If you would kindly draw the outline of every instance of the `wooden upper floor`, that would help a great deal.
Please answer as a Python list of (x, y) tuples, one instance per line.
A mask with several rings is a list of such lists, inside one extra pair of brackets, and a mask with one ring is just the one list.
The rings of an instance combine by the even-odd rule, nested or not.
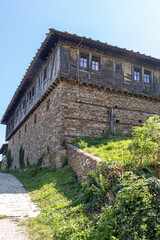
[(11, 101), (0, 123), (7, 125), (6, 134), (6, 140), (8, 140), (28, 115), (40, 101), (47, 92), (52, 90), (52, 87), (56, 80), (63, 77), (88, 84), (96, 85), (103, 87), (148, 97), (159, 99), (160, 95), (160, 60), (147, 56), (103, 43), (82, 37), (61, 32), (51, 29), (45, 40), (42, 44), (20, 84)]

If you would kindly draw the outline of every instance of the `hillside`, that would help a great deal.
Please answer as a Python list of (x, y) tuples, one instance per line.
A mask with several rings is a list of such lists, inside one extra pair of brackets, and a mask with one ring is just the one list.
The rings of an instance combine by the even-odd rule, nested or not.
[(43, 169), (40, 167), (29, 167), (24, 170), (11, 171), (24, 185), (29, 192), (33, 200), (38, 204), (41, 209), (41, 213), (37, 218), (31, 219), (27, 222), (29, 234), (31, 239), (36, 239), (87, 240), (143, 240), (147, 239), (156, 240), (160, 239), (160, 192), (159, 167), (159, 151), (160, 121), (159, 117), (155, 116), (147, 121), (142, 128), (135, 128), (132, 135), (113, 135), (109, 132), (104, 138), (90, 139), (81, 139), (76, 142), (75, 145), (102, 158), (103, 160), (97, 171), (89, 174), (87, 182), (80, 185), (77, 181), (76, 177), (72, 170), (67, 166), (60, 171), (56, 172), (52, 169)]

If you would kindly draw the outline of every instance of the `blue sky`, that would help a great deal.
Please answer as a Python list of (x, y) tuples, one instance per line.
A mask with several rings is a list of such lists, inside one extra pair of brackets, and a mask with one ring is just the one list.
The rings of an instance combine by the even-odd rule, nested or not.
[[(37, 50), (40, 46), (45, 37), (45, 33), (47, 33), (49, 28), (54, 28), (58, 30), (70, 32), (82, 36), (90, 37), (110, 44), (147, 54), (160, 59), (160, 26), (159, 28), (160, 19), (159, 14), (160, 4), (160, 0), (84, 0), (28, 0), (0, 0), (0, 67), (1, 71), (0, 78), (0, 117), (1, 119), (13, 95)], [(0, 125), (0, 147), (5, 140), (5, 126)]]

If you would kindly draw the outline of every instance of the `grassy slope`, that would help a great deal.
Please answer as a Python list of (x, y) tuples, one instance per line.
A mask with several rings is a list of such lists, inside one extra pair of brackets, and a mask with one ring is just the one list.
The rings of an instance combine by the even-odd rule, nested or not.
[(120, 165), (128, 164), (128, 161), (131, 157), (131, 155), (128, 149), (129, 144), (131, 143), (132, 139), (130, 135), (123, 135), (119, 134), (114, 136), (112, 135), (101, 138), (98, 137), (94, 139), (85, 139), (77, 140), (75, 143), (76, 146), (82, 149), (87, 152), (99, 157), (106, 162), (112, 161), (116, 162)]
[[(81, 187), (77, 180), (75, 175), (69, 167), (57, 172), (52, 169), (43, 169), (36, 167), (27, 169), (27, 171), (9, 171), (12, 173), (22, 182), (34, 201), (38, 204), (41, 209), (41, 213), (37, 218), (31, 219), (27, 222), (29, 234), (31, 239), (59, 239), (64, 240), (99, 239), (124, 239), (124, 236), (120, 236), (122, 226), (125, 226), (130, 237), (129, 231), (137, 233), (136, 226), (134, 230), (130, 229), (131, 223), (130, 221), (132, 212), (137, 214), (139, 218), (142, 209), (134, 206), (136, 194), (140, 200), (140, 206), (144, 201), (146, 194), (152, 199), (152, 190), (150, 194), (147, 186), (145, 190), (143, 189), (148, 178), (154, 175), (153, 171), (137, 168), (133, 173), (133, 178), (128, 177), (128, 180), (117, 177), (118, 171), (111, 169), (111, 178), (105, 179), (101, 174), (91, 178), (91, 182), (81, 191)], [(80, 140), (75, 144), (84, 150), (101, 157), (105, 162), (112, 161), (124, 166), (129, 156), (128, 148), (128, 144), (132, 141), (131, 137), (119, 135), (120, 136), (114, 136), (101, 138)], [(118, 218), (120, 222), (115, 224), (116, 232), (111, 232), (111, 235), (116, 235), (118, 238), (107, 237), (110, 227), (105, 234), (106, 227), (114, 218), (114, 222), (116, 222)], [(130, 186), (128, 191), (125, 187), (128, 182), (133, 189), (133, 196), (130, 196)], [(128, 208), (127, 201), (130, 207), (132, 201), (133, 209), (135, 208), (135, 212), (132, 210), (128, 216)], [(129, 238), (128, 236), (127, 239), (151, 239), (149, 238), (143, 238), (143, 233), (141, 237)], [(110, 208), (112, 208), (112, 216), (107, 220), (110, 213)], [(157, 211), (157, 208), (149, 206), (149, 209)], [(121, 194), (123, 193), (122, 199), (126, 198), (126, 201), (121, 201)], [(142, 180), (135, 176), (143, 175)], [(123, 187), (124, 187), (124, 193), (118, 190)], [(127, 209), (127, 213), (120, 213), (121, 208), (125, 212)], [(113, 184), (114, 179), (121, 182)], [(143, 219), (146, 219), (146, 216), (151, 213), (144, 214)], [(84, 201), (83, 196), (84, 192), (87, 197)], [(142, 224), (142, 228), (146, 228), (146, 223)], [(125, 223), (120, 221), (125, 215), (126, 219), (122, 219)], [(117, 202), (115, 193), (120, 200)], [(113, 185), (113, 189), (110, 190), (110, 185)], [(97, 206), (98, 201), (98, 210), (96, 210)], [(132, 215), (132, 219), (136, 218)], [(118, 226), (120, 226), (120, 230), (118, 230)], [(120, 216), (117, 218), (117, 213)], [(129, 165), (133, 167), (131, 163)], [(159, 236), (154, 239), (158, 239)], [(114, 227), (111, 228), (113, 231)], [(153, 217), (153, 222), (155, 221)]]
[(57, 239), (56, 234), (57, 230), (68, 223), (73, 217), (76, 218), (79, 216), (75, 214), (76, 210), (74, 210), (73, 204), (76, 200), (79, 193), (80, 187), (75, 175), (69, 167), (59, 172), (55, 172), (51, 169), (42, 170), (41, 168), (31, 168), (26, 171), (9, 171), (13, 174), (22, 182), (24, 186), (31, 196), (33, 201), (37, 203), (42, 210), (40, 215), (34, 219), (30, 219), (28, 225), (29, 234), (31, 239)]

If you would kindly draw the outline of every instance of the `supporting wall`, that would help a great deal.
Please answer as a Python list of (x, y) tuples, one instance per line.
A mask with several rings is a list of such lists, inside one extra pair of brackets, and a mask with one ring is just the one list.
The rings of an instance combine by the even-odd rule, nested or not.
[(38, 107), (28, 118), (23, 124), (16, 132), (9, 141), (9, 145), (8, 147), (11, 151), (13, 161), (12, 168), (19, 167), (19, 150), (21, 145), (25, 151), (25, 162), (28, 156), (28, 158), (31, 164), (35, 164), (38, 158), (47, 151), (48, 146), (49, 148), (49, 153), (45, 160), (44, 165), (52, 165), (59, 169), (60, 163), (59, 154), (61, 146), (60, 140), (61, 130), (61, 118), (60, 99), (61, 97), (60, 86), (56, 86), (58, 87), (52, 91), (52, 92)]
[(49, 95), (37, 108), (9, 140), (9, 149), (11, 149), (12, 156), (14, 161), (12, 167), (19, 167), (19, 150), (21, 145), (25, 151), (25, 160), (28, 158), (31, 164), (35, 164), (37, 160), (47, 149), (49, 147), (50, 151), (48, 155), (45, 159), (44, 165), (51, 165), (58, 169), (62, 164), (66, 157), (65, 142), (69, 143), (73, 143), (77, 138), (103, 136), (108, 129), (112, 127), (116, 132), (121, 131), (125, 132), (134, 126), (140, 125), (147, 120), (147, 118), (155, 114), (159, 113), (159, 102), (154, 100), (149, 99), (123, 93), (106, 90), (101, 88), (81, 85), (77, 82), (72, 80), (68, 81), (64, 78)]
[[(112, 124), (112, 129), (114, 128), (116, 132), (121, 131), (126, 132), (130, 129), (135, 126), (141, 126), (149, 117), (159, 113), (159, 102), (154, 100), (149, 99), (132, 95), (102, 89), (95, 87), (80, 85), (74, 82), (62, 82), (61, 85), (61, 96), (62, 122), (62, 127), (64, 134), (64, 138), (70, 143), (71, 143), (78, 138), (89, 137), (103, 136), (105, 134), (106, 130), (110, 129)], [(113, 116), (111, 118), (111, 111)]]
[(84, 182), (88, 179), (87, 178), (88, 173), (89, 173), (96, 170), (98, 166), (98, 163), (101, 162), (101, 159), (90, 154), (70, 144), (69, 143), (67, 147), (68, 151), (68, 162), (70, 166), (71, 166), (73, 170), (76, 174), (78, 178), (79, 182)]

